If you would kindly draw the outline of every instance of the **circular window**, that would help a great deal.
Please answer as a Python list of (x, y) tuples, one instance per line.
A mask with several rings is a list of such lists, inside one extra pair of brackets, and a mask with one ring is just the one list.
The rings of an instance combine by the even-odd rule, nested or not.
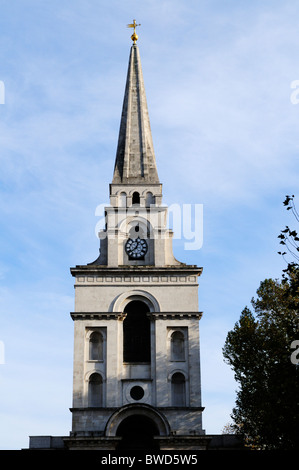
[(134, 386), (130, 391), (130, 396), (135, 400), (139, 400), (143, 398), (144, 394), (144, 389), (140, 386)]

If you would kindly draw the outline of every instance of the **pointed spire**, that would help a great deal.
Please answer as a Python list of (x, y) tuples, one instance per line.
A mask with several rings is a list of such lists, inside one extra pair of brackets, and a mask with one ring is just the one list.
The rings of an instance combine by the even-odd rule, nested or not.
[(112, 183), (140, 184), (141, 183), (159, 183), (149, 118), (139, 51), (135, 43), (131, 48), (123, 106), (120, 127), (118, 144), (116, 156), (114, 174)]

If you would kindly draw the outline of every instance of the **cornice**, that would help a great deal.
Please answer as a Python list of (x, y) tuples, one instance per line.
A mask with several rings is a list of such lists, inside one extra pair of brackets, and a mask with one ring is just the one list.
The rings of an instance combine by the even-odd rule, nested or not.
[[(122, 312), (71, 312), (70, 315), (73, 320), (118, 320), (122, 321), (126, 316), (126, 314)], [(150, 312), (146, 315), (152, 320), (183, 319), (199, 319), (203, 316), (203, 312)]]
[(179, 275), (188, 274), (194, 274), (199, 276), (202, 274), (203, 268), (195, 265), (185, 265), (165, 266), (161, 267), (155, 266), (128, 266), (124, 265), (113, 267), (102, 265), (86, 264), (88, 265), (79, 265), (70, 268), (71, 276), (86, 275), (97, 275), (95, 276), (104, 275), (122, 275), (135, 274), (133, 275), (150, 274), (181, 274)]

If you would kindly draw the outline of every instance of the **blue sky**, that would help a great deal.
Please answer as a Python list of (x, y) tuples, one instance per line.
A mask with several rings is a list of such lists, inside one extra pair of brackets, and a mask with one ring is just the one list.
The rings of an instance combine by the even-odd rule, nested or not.
[(237, 387), (231, 370), (223, 363), (222, 348), (227, 334), (255, 293), (260, 281), (268, 277), (279, 278), (285, 265), (277, 253), (279, 249), (277, 237), (281, 229), (294, 221), (281, 205), (286, 194), (298, 195), (299, 106), (291, 102), (291, 82), (299, 79), (298, 5), (294, 1), (254, 0), (247, 2), (216, 0), (103, 1), (99, 0), (13, 0), (1, 3), (0, 32), (1, 56), (0, 79), (5, 85), (5, 103), (0, 105), (0, 340), (4, 348), (4, 364), (0, 364), (0, 449), (16, 449), (28, 447), (28, 435), (68, 435), (71, 428), (73, 329), (69, 312), (74, 310), (74, 289), (69, 267), (94, 261), (98, 254), (99, 242), (95, 236), (96, 206), (108, 201), (108, 186), (112, 178), (132, 31), (125, 26), (135, 18), (142, 26), (138, 29), (140, 51), (159, 175), (166, 204), (203, 204), (203, 247), (197, 251), (185, 251), (183, 240), (174, 240), (174, 255), (182, 261), (204, 267), (199, 286), (199, 309), (205, 313), (200, 322), (203, 407), (203, 424), (207, 433), (220, 433), (229, 421)]

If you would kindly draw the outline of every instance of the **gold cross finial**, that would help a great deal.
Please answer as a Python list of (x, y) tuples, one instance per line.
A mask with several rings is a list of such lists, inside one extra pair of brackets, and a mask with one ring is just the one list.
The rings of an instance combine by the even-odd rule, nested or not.
[(135, 46), (137, 39), (138, 41), (138, 35), (136, 33), (136, 27), (141, 25), (139, 24), (137, 24), (135, 19), (134, 19), (132, 24), (128, 24), (127, 27), (130, 28), (134, 28), (134, 31), (131, 37), (132, 40)]

